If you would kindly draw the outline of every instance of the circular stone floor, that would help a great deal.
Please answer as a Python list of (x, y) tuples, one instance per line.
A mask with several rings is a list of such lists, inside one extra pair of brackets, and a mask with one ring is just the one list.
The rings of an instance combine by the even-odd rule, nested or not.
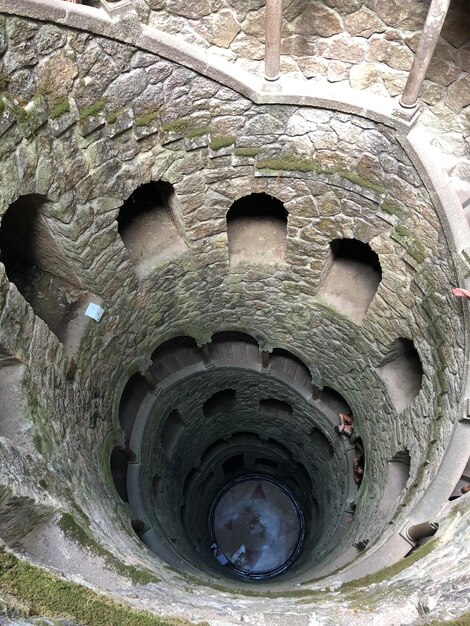
[(260, 578), (271, 577), (284, 571), (295, 559), (300, 551), (304, 532), (303, 515), (294, 497), (283, 485), (269, 478), (253, 476), (234, 480), (218, 495), (212, 508), (210, 523), (214, 542), (211, 549), (219, 562), (230, 567), (240, 575), (252, 578)]

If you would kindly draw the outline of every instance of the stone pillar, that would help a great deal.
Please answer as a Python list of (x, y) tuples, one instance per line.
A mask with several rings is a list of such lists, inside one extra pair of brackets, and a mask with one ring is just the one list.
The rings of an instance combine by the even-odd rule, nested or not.
[(451, 0), (432, 0), (427, 16), (423, 30), (410, 72), (400, 101), (400, 105), (406, 108), (413, 108), (416, 106), (421, 89), (430, 63), (448, 10)]
[(200, 347), (203, 364), (207, 367), (211, 365), (212, 363), (209, 350), (209, 344), (207, 343), (200, 346)]
[(274, 81), (278, 79), (280, 75), (280, 60), (281, 38), (282, 4), (282, 0), (266, 0), (266, 16), (265, 39), (265, 80)]
[(312, 400), (317, 400), (320, 396), (321, 391), (319, 387), (317, 386), (313, 380), (311, 382), (311, 396), (310, 396)]
[(261, 350), (261, 365), (263, 369), (268, 369), (270, 364), (270, 352), (266, 350)]
[(414, 542), (418, 542), (422, 539), (428, 537), (433, 536), (436, 532), (438, 528), (438, 524), (434, 522), (426, 522), (414, 525), (406, 529), (406, 534), (409, 539)]
[(149, 370), (142, 371), (142, 375), (149, 388), (151, 391), (155, 391), (158, 386), (158, 382), (156, 378), (153, 376)]

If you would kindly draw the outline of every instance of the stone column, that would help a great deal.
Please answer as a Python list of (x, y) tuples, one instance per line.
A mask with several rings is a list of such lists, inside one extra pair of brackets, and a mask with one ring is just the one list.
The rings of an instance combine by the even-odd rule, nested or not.
[(274, 81), (278, 79), (280, 75), (280, 60), (281, 38), (282, 4), (282, 0), (266, 0), (266, 16), (265, 39), (265, 80)]
[(158, 382), (156, 378), (153, 376), (149, 370), (144, 370), (146, 371), (141, 372), (144, 379), (148, 386), (151, 391), (155, 391), (158, 386)]
[(201, 354), (202, 359), (203, 363), (206, 367), (211, 365), (212, 363), (209, 350), (209, 344), (207, 343), (200, 346)]
[(451, 0), (432, 0), (419, 43), (400, 103), (404, 108), (413, 108), (416, 106), (421, 89), (430, 63), (448, 10)]
[(321, 391), (319, 387), (315, 384), (313, 380), (312, 380), (310, 384), (311, 384), (311, 396), (310, 396), (312, 400), (317, 400), (320, 396)]
[(261, 365), (263, 369), (268, 369), (270, 364), (270, 352), (266, 350), (261, 350)]

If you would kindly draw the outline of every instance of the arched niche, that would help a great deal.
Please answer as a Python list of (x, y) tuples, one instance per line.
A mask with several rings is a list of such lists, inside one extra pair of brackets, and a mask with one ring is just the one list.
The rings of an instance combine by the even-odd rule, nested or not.
[(317, 296), (319, 300), (333, 307), (355, 323), (360, 323), (367, 311), (376, 293), (382, 277), (382, 272), (379, 258), (369, 245), (356, 239), (341, 238), (331, 241), (323, 269)]
[(260, 400), (259, 404), (259, 408), (260, 412), (271, 417), (286, 419), (292, 418), (293, 411), (292, 406), (288, 403), (279, 399), (271, 398)]
[(121, 427), (126, 434), (127, 441), (129, 441), (131, 434), (134, 422), (142, 402), (144, 398), (149, 390), (147, 383), (140, 373), (135, 373), (130, 378), (126, 384), (122, 393), (119, 405), (119, 420)]
[(167, 261), (177, 258), (187, 250), (176, 209), (175, 194), (173, 186), (166, 181), (160, 180), (146, 183), (135, 190), (120, 208), (118, 216), (118, 231), (131, 259), (138, 276), (143, 277), (149, 274), (156, 267)]
[(377, 370), (379, 375), (384, 382), (395, 409), (400, 412), (409, 406), (419, 393), (422, 387), (423, 370), (421, 360), (412, 340), (407, 338), (400, 337), (393, 341), (388, 348), (386, 356), (381, 362)]
[(41, 195), (32, 194), (21, 197), (11, 204), (2, 218), (0, 232), (0, 246), (1, 258), (9, 279), (33, 309), (35, 314), (42, 319), (62, 343), (71, 348), (76, 348), (86, 321), (83, 314), (90, 300), (90, 294), (85, 291), (63, 252), (56, 243), (49, 219), (45, 213), (46, 199)]
[(127, 483), (127, 476), (129, 457), (124, 448), (117, 446), (112, 450), (110, 458), (110, 469), (116, 491), (123, 502), (128, 502)]
[(343, 413), (348, 414), (352, 413), (350, 405), (347, 401), (339, 392), (332, 388), (325, 385), (320, 392), (319, 399), (332, 410), (336, 413)]
[(232, 389), (227, 389), (216, 392), (203, 404), (203, 412), (206, 417), (212, 417), (233, 410), (236, 404), (236, 391)]
[(278, 372), (291, 379), (301, 386), (307, 387), (310, 386), (312, 378), (308, 368), (301, 359), (287, 350), (279, 348), (275, 348), (270, 355), (270, 364), (272, 373)]
[(161, 443), (163, 450), (167, 457), (171, 457), (177, 445), (178, 441), (184, 430), (184, 423), (179, 413), (176, 409), (171, 411), (166, 420), (161, 435)]
[(316, 455), (326, 460), (334, 458), (334, 450), (332, 446), (325, 435), (317, 428), (313, 427), (310, 432), (309, 436), (312, 448)]
[(236, 360), (246, 362), (258, 363), (259, 359), (259, 351), (258, 342), (250, 335), (246, 333), (237, 331), (224, 331), (215, 333), (212, 337), (212, 341), (209, 345), (209, 355), (212, 360)]
[(236, 200), (230, 208), (227, 214), (227, 232), (230, 263), (235, 264), (242, 262), (267, 264), (284, 262), (285, 258), (287, 231), (287, 221), (288, 213), (281, 201), (265, 193), (254, 193)]
[(182, 369), (201, 362), (201, 353), (194, 338), (189, 336), (179, 336), (170, 339), (159, 345), (154, 351), (151, 356), (152, 363), (150, 367), (150, 372), (156, 380), (160, 381), (177, 372)]
[(228, 478), (238, 473), (243, 471), (245, 468), (245, 462), (243, 454), (238, 454), (233, 456), (232, 456), (222, 463), (222, 469), (225, 477)]

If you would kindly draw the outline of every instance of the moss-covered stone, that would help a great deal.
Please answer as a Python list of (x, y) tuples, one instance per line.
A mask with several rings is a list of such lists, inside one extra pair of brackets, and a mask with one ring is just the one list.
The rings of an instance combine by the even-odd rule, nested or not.
[(97, 626), (185, 626), (190, 624), (185, 620), (156, 616), (132, 609), (98, 594), (80, 585), (67, 581), (22, 561), (8, 553), (0, 550), (0, 588), (4, 601), (7, 605), (15, 602), (15, 609), (26, 606), (24, 617), (35, 615), (52, 618), (66, 618), (76, 620), (83, 624)]
[(347, 593), (358, 588), (366, 587), (373, 584), (379, 583), (392, 578), (418, 561), (429, 554), (436, 546), (438, 542), (437, 536), (419, 548), (411, 555), (403, 559), (392, 565), (370, 574), (366, 576), (344, 584), (338, 589), (343, 593)]
[(403, 218), (403, 211), (388, 202), (383, 202), (380, 206), (381, 210), (390, 215), (393, 215), (399, 218)]
[(118, 113), (115, 111), (111, 112), (109, 112), (106, 117), (106, 120), (107, 124), (112, 125), (116, 123), (118, 119)]
[(51, 110), (49, 116), (52, 119), (57, 119), (62, 115), (70, 112), (70, 103), (68, 97), (64, 97), (56, 102), (54, 106)]
[(204, 127), (196, 127), (187, 131), (186, 136), (190, 139), (194, 139), (196, 138), (210, 133), (210, 127), (206, 126), (202, 126)]
[(395, 230), (398, 235), (402, 237), (408, 237), (408, 238), (412, 237), (412, 233), (409, 230), (409, 229), (404, 226), (400, 224), (396, 226)]
[(127, 578), (136, 584), (158, 583), (160, 579), (146, 571), (133, 566), (126, 565), (120, 560), (109, 552), (102, 546), (87, 534), (87, 532), (79, 525), (71, 514), (65, 512), (62, 516), (59, 522), (59, 526), (66, 536), (84, 548), (88, 549), (96, 555), (104, 559), (109, 567), (113, 569), (119, 574)]
[(10, 82), (10, 78), (8, 74), (4, 71), (0, 71), (0, 92), (3, 92), (7, 90)]
[(317, 172), (324, 172), (325, 170), (315, 162), (297, 158), (273, 158), (257, 162), (256, 165), (257, 169), (266, 169), (284, 171)]
[(163, 130), (164, 132), (168, 132), (183, 133), (187, 126), (188, 122), (187, 120), (183, 119), (178, 119), (171, 122), (169, 122), (163, 125)]
[(242, 157), (254, 157), (258, 155), (260, 150), (259, 148), (255, 147), (238, 147), (240, 148), (235, 148), (234, 153), (235, 156)]
[(102, 97), (97, 100), (84, 108), (80, 111), (79, 116), (80, 121), (86, 120), (88, 118), (99, 114), (103, 110), (106, 103), (106, 98)]
[(158, 115), (159, 115), (157, 111), (152, 111), (135, 118), (135, 126), (138, 127), (143, 127), (151, 125), (158, 117)]
[(223, 148), (231, 146), (235, 143), (236, 137), (231, 135), (227, 136), (215, 137), (211, 140), (210, 148), (215, 151), (219, 150)]

